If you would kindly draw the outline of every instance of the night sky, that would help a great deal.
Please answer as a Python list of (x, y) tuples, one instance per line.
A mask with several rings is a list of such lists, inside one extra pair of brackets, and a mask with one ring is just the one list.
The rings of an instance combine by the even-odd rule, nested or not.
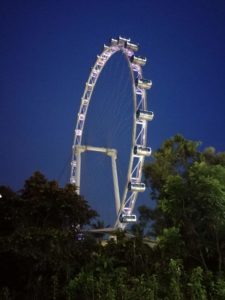
[[(8, 1), (2, 0), (0, 8), (0, 134), (1, 138), (0, 159), (0, 185), (9, 185), (15, 190), (19, 190), (27, 178), (36, 170), (43, 172), (48, 179), (56, 179), (63, 185), (69, 181), (71, 150), (77, 114), (81, 98), (90, 70), (103, 46), (112, 37), (124, 36), (140, 44), (139, 54), (148, 57), (148, 62), (143, 71), (146, 78), (153, 80), (153, 87), (148, 93), (148, 107), (155, 112), (155, 118), (149, 127), (149, 144), (155, 151), (163, 141), (177, 133), (183, 134), (186, 138), (202, 141), (204, 147), (213, 146), (219, 151), (225, 151), (225, 141), (224, 137), (225, 121), (225, 0), (182, 0), (162, 1), (158, 0), (120, 1), (73, 1)], [(88, 116), (90, 130), (86, 134), (85, 139), (92, 138), (97, 142), (101, 140), (102, 145), (128, 145), (129, 141), (124, 142), (130, 135), (129, 122), (132, 111), (132, 104), (128, 70), (122, 56), (118, 55), (112, 58), (99, 81)], [(100, 205), (107, 213), (110, 219), (111, 209), (101, 204), (109, 189), (96, 199), (96, 192), (91, 194), (93, 183), (90, 185), (87, 173), (100, 173), (93, 165), (88, 171), (84, 171), (85, 184), (90, 187), (86, 197), (91, 198), (93, 207)], [(99, 170), (105, 168), (109, 161), (104, 157), (96, 160)], [(112, 179), (103, 172), (101, 183), (105, 186)], [(129, 150), (120, 165), (122, 174)], [(118, 124), (120, 127), (112, 135), (110, 129)], [(113, 123), (106, 123), (110, 115)], [(103, 108), (102, 112), (105, 118), (105, 122), (100, 113)], [(104, 112), (106, 108), (113, 113)], [(108, 99), (113, 94), (113, 100)]]

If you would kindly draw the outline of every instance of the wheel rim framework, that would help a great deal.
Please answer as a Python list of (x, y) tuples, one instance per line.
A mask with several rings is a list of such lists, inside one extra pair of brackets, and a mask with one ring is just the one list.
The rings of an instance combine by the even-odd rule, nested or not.
[[(104, 48), (101, 54), (97, 56), (97, 59), (94, 65), (91, 69), (81, 100), (80, 108), (78, 114), (76, 126), (74, 134), (74, 140), (72, 148), (71, 174), (70, 179), (70, 183), (76, 185), (78, 194), (80, 191), (80, 167), (81, 161), (80, 153), (84, 151), (78, 151), (79, 147), (82, 147), (82, 136), (89, 104), (91, 100), (91, 97), (98, 79), (105, 65), (112, 55), (121, 50), (127, 60), (131, 76), (132, 83), (133, 105), (134, 111), (133, 118), (132, 143), (126, 183), (120, 203), (120, 207), (117, 211), (117, 218), (114, 227), (124, 229), (127, 225), (120, 222), (120, 214), (125, 213), (131, 215), (133, 211), (134, 207), (139, 191), (129, 191), (128, 184), (137, 184), (141, 183), (143, 165), (145, 156), (136, 154), (134, 152), (134, 147), (138, 145), (139, 146), (145, 148), (147, 141), (147, 125), (149, 120), (144, 119), (140, 120), (137, 116), (137, 111), (147, 111), (146, 91), (146, 87), (139, 86), (137, 83), (138, 80), (143, 80), (142, 67), (139, 63), (132, 61), (132, 57), (134, 57), (134, 53), (138, 47), (136, 44), (131, 44), (129, 39), (119, 37), (118, 39), (111, 39), (111, 46), (104, 45)], [(127, 46), (130, 44), (136, 46), (135, 50)]]

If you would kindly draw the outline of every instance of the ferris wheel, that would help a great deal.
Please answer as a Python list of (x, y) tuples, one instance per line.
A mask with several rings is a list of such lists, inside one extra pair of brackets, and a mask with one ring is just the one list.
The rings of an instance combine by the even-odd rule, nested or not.
[[(114, 228), (124, 229), (128, 223), (136, 222), (136, 216), (133, 212), (138, 193), (145, 191), (145, 185), (142, 181), (142, 171), (145, 157), (151, 155), (151, 148), (147, 146), (147, 132), (148, 122), (152, 120), (154, 116), (153, 112), (147, 109), (147, 95), (146, 90), (150, 89), (152, 85), (151, 80), (143, 79), (142, 68), (147, 62), (146, 58), (134, 54), (139, 50), (139, 45), (126, 38), (120, 37), (116, 39), (112, 38), (109, 45), (105, 45), (101, 54), (97, 56), (97, 60), (92, 68), (86, 83), (79, 110), (74, 135), (74, 140), (72, 148), (72, 154), (70, 184), (76, 185), (78, 195), (80, 193), (82, 152), (91, 151), (98, 152), (107, 155), (111, 158), (113, 181), (116, 217)], [(132, 140), (131, 145), (129, 162), (126, 181), (122, 195), (120, 195), (117, 171), (117, 157), (119, 154), (115, 148), (98, 147), (90, 145), (86, 145), (82, 144), (82, 138), (85, 127), (85, 122), (87, 118), (88, 109), (96, 83), (105, 65), (112, 55), (121, 50), (128, 64), (131, 77), (133, 104)]]

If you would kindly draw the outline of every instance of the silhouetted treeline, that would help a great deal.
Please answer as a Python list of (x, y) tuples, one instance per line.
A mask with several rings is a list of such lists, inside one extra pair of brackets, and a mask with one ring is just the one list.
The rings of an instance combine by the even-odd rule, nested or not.
[(217, 153), (213, 147), (200, 151), (200, 143), (184, 139), (181, 135), (177, 135), (165, 142), (153, 155), (153, 160), (144, 169), (146, 183), (149, 189), (149, 206), (139, 207), (139, 219), (137, 224), (133, 225), (129, 236), (124, 232), (117, 232), (117, 241), (111, 239), (104, 247), (93, 235), (80, 235), (80, 228), (94, 222), (99, 225), (96, 220), (97, 214), (81, 196), (77, 195), (74, 187), (67, 184), (63, 189), (54, 181), (49, 181), (39, 172), (34, 173), (25, 183), (21, 191), (15, 192), (7, 187), (0, 187), (0, 279), (0, 299), (17, 300), (48, 299), (89, 300), (123, 300), (194, 299), (225, 299), (225, 153)]

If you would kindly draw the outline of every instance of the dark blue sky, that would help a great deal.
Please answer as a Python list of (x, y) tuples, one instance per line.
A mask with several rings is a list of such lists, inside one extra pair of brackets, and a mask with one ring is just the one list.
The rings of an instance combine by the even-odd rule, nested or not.
[[(136, 1), (83, 1), (79, 0), (59, 1), (8, 1), (2, 0), (0, 12), (0, 113), (0, 134), (1, 138), (0, 159), (0, 184), (10, 185), (14, 189), (20, 189), (24, 181), (36, 170), (40, 170), (50, 179), (59, 179), (62, 184), (69, 180), (71, 149), (77, 111), (90, 68), (94, 64), (96, 55), (100, 53), (102, 45), (111, 37), (123, 36), (129, 37), (141, 45), (140, 54), (148, 56), (148, 63), (144, 69), (144, 75), (153, 81), (153, 86), (149, 94), (149, 106), (155, 113), (155, 119), (149, 128), (150, 144), (153, 150), (158, 148), (163, 141), (177, 133), (182, 133), (186, 138), (203, 141), (203, 146), (213, 146), (219, 151), (225, 151), (225, 141), (224, 137), (225, 121), (225, 0), (191, 0), (159, 1), (142, 0)], [(95, 121), (95, 115), (89, 117)], [(110, 83), (114, 85), (113, 78)]]

